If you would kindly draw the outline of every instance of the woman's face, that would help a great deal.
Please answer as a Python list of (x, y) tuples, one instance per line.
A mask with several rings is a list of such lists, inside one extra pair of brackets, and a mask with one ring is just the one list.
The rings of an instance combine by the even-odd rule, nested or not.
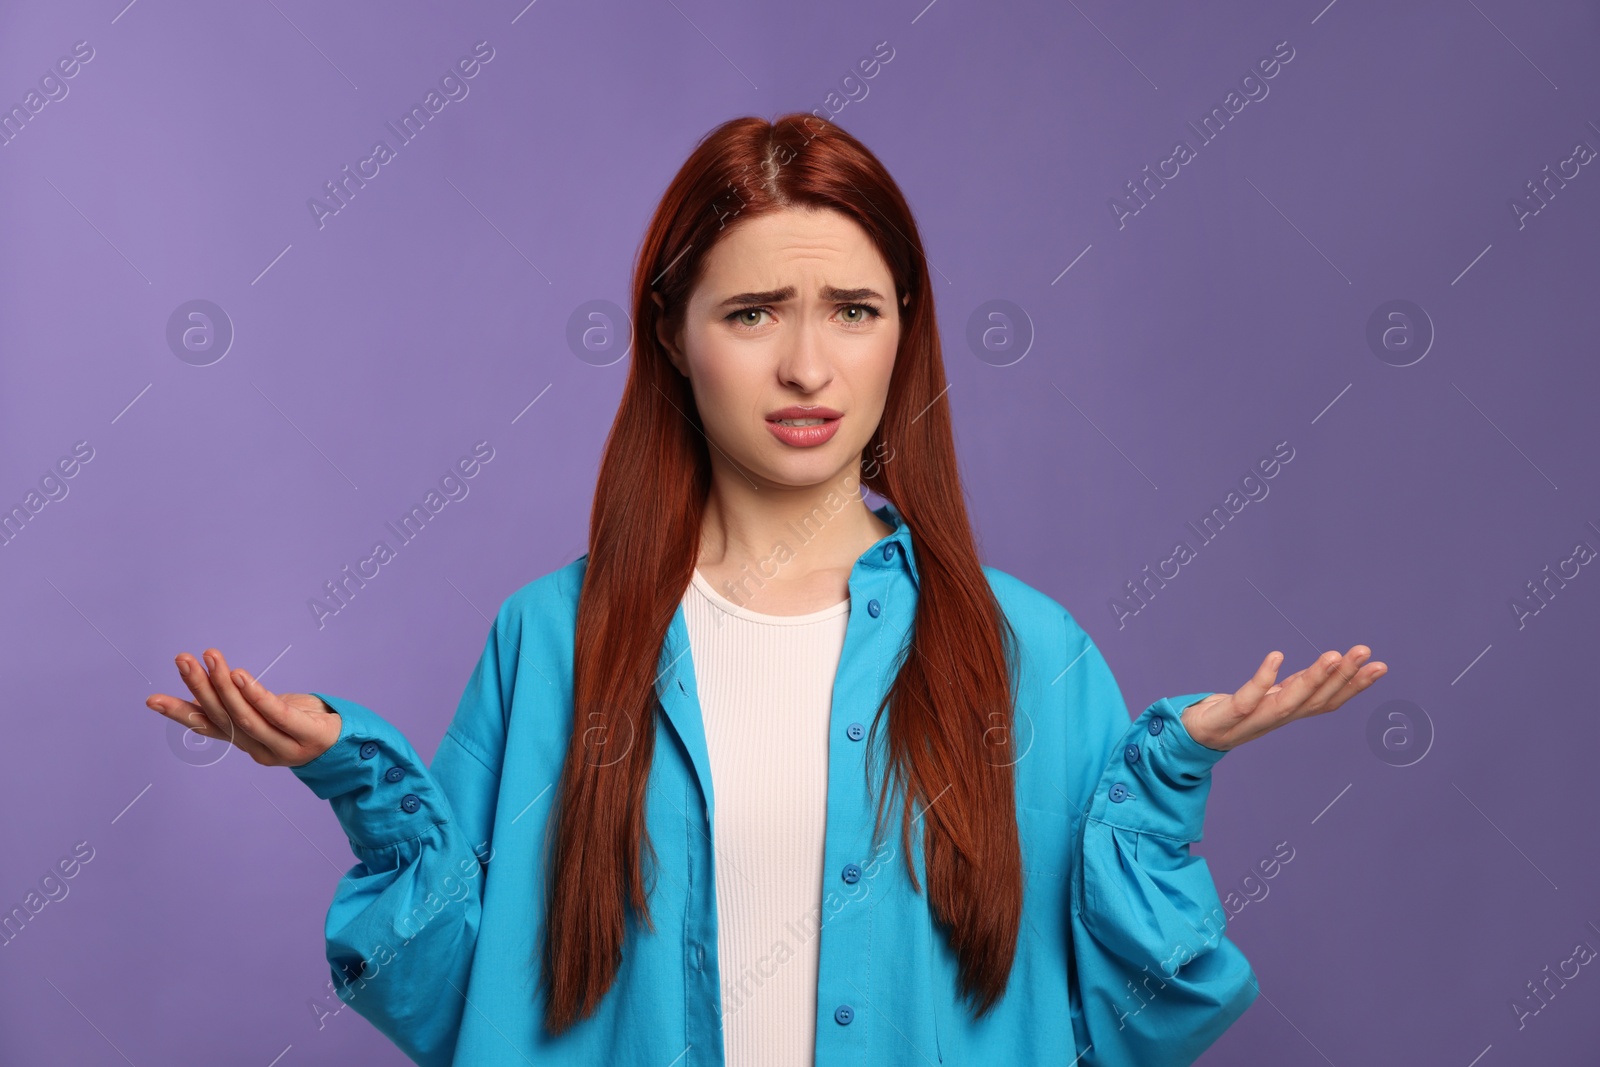
[[(712, 450), (713, 466), (724, 470), (731, 459), (755, 484), (797, 487), (836, 483), (847, 474), (844, 492), (854, 488), (862, 452), (881, 419), (900, 334), (900, 316), (890, 269), (864, 231), (839, 212), (796, 208), (741, 221), (707, 253), (703, 277), (692, 293), (677, 339), (660, 336), (675, 366), (688, 377)], [(818, 430), (774, 431), (778, 413), (793, 407), (819, 409), (812, 417), (830, 417)]]

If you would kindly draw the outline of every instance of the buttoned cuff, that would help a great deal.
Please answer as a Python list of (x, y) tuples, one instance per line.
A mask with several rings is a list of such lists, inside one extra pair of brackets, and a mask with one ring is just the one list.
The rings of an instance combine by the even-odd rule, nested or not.
[(1203, 746), (1190, 735), (1180, 719), (1183, 709), (1214, 694), (1203, 692), (1184, 696), (1163, 698), (1150, 705), (1129, 727), (1103, 773), (1092, 800), (1088, 817), (1112, 826), (1187, 842), (1200, 841), (1213, 766), (1228, 752)]
[(328, 800), (353, 846), (370, 849), (382, 848), (419, 837), (434, 826), (449, 821), (449, 810), (441, 791), (418, 754), (398, 729), (361, 704), (325, 693), (314, 693), (341, 717), (341, 733), (335, 742), (322, 754), (305, 764), (289, 769), (319, 797)]

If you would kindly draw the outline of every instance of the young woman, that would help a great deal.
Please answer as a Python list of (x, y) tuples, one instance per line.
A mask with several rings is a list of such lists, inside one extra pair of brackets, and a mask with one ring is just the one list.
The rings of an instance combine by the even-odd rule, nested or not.
[[(1293, 720), (1335, 709), (1386, 671), (1361, 644), (1275, 682), (1282, 655), (1273, 651), (1237, 691), (1162, 698), (1131, 720), (1105, 658), (1062, 605), (979, 560), (962, 496), (927, 264), (911, 210), (878, 159), (845, 131), (807, 115), (730, 120), (704, 138), (667, 189), (642, 244), (633, 279), (636, 348), (597, 480), (587, 554), (506, 598), (431, 765), (377, 712), (333, 694), (273, 694), (214, 650), (176, 661), (193, 700), (153, 695), (153, 709), (292, 772), (331, 804), (359, 861), (338, 884), (325, 927), (336, 992), (419, 1064), (793, 1065), (819, 1063), (1189, 1064), (1251, 1004), (1258, 990), (1247, 959), (1223, 934), (1226, 916), (1203, 858), (1195, 856), (1213, 766), (1228, 750)], [(863, 486), (890, 502), (869, 510)]]

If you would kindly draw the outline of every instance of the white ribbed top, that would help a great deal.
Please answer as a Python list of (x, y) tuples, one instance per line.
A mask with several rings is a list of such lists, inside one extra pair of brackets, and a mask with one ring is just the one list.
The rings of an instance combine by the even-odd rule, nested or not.
[(683, 603), (708, 748), (715, 802), (714, 847), (724, 1047), (727, 1067), (810, 1067), (814, 1062), (821, 892), (828, 776), (828, 732), (833, 686), (848, 623), (850, 600), (804, 615), (778, 616), (751, 611), (726, 599), (696, 569)]

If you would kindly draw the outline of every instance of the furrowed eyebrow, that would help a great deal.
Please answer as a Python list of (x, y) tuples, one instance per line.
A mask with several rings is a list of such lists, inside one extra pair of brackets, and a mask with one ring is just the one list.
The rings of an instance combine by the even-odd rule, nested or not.
[[(723, 308), (735, 306), (781, 303), (794, 298), (797, 291), (793, 285), (765, 292), (747, 292), (734, 295), (721, 302), (718, 306)], [(869, 288), (842, 289), (825, 285), (819, 292), (820, 299), (829, 302), (858, 302), (870, 299), (885, 300), (880, 294)]]

